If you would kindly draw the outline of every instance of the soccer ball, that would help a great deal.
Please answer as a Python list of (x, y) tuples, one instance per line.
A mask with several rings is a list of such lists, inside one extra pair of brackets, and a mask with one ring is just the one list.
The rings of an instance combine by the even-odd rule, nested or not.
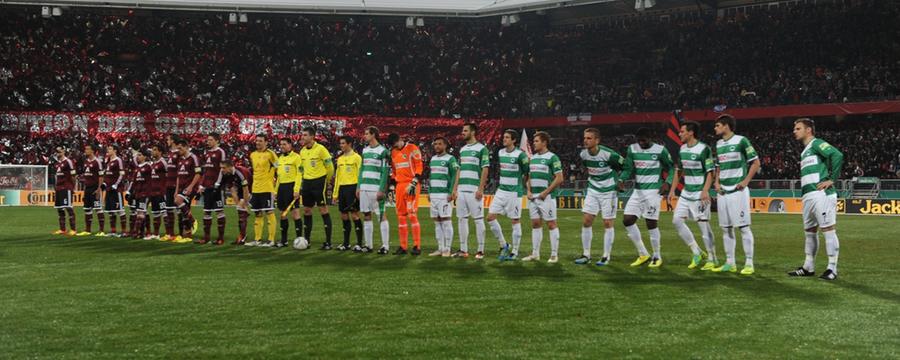
[(305, 238), (301, 236), (294, 239), (293, 246), (295, 249), (300, 250), (304, 250), (308, 248), (309, 247), (309, 243), (308, 242)]

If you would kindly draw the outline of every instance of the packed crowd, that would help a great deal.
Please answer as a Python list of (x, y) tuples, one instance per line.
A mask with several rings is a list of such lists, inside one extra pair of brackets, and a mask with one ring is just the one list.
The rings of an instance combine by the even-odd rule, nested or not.
[[(852, 118), (842, 122), (822, 121), (818, 126), (817, 135), (834, 145), (845, 154), (844, 178), (871, 176), (885, 179), (900, 178), (900, 120), (889, 117), (878, 117), (869, 120)], [(759, 152), (762, 166), (756, 179), (799, 179), (799, 157), (802, 147), (791, 135), (791, 123), (772, 121), (749, 121), (740, 124), (737, 132), (748, 137)], [(74, 151), (76, 160), (84, 144), (98, 141), (96, 136), (80, 133), (74, 133), (63, 136), (31, 136), (27, 134), (0, 134), (0, 164), (52, 164), (55, 145), (65, 145)], [(582, 150), (581, 139), (583, 127), (548, 128), (554, 139), (551, 143), (551, 150), (560, 157), (565, 167), (565, 187), (577, 187), (580, 180), (586, 179), (587, 175), (580, 165), (579, 154)], [(602, 133), (615, 135), (603, 136), (602, 144), (624, 154), (628, 145), (634, 142), (634, 135), (638, 125), (600, 127)], [(140, 136), (104, 137), (100, 143), (114, 143), (125, 149), (135, 146), (145, 146), (159, 141), (159, 136), (145, 134)], [(221, 146), (235, 163), (245, 163), (253, 147), (251, 140), (243, 141), (224, 141)], [(493, 155), (488, 191), (492, 192), (498, 185), (499, 167)], [(702, 123), (703, 133), (699, 138), (712, 146), (717, 141), (710, 123)], [(339, 155), (336, 139), (330, 134), (320, 134), (320, 142), (328, 147), (335, 156)], [(421, 148), (425, 157), (430, 157), (431, 145), (426, 135), (409, 140)], [(495, 153), (501, 146), (499, 139), (481, 139)], [(203, 149), (203, 135), (191, 139), (195, 152)], [(456, 153), (461, 143), (458, 139), (451, 139), (451, 153)], [(659, 140), (662, 144), (664, 129), (659, 127)], [(131, 152), (120, 152), (127, 161)], [(529, 130), (529, 139), (533, 134), (533, 130)]]
[(371, 114), (405, 116), (517, 117), (677, 109), (855, 101), (898, 97), (900, 46), (896, 40), (899, 10), (895, 2), (869, 0), (846, 5), (804, 5), (726, 17), (674, 15), (668, 20), (648, 16), (604, 25), (562, 28), (536, 23), (501, 28), (493, 18), (482, 22), (428, 21), (426, 26), (408, 30), (403, 24), (377, 22), (372, 19), (330, 19), (254, 14), (250, 23), (229, 25), (222, 14), (100, 15), (73, 10), (60, 17), (42, 18), (34, 8), (5, 10), (0, 25), (0, 110), (83, 110), (202, 111), (268, 114)]

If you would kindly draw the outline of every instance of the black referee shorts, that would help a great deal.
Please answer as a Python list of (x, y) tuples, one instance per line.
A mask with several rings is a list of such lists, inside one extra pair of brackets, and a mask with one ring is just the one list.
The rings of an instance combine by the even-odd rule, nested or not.
[[(292, 182), (290, 183), (285, 183), (279, 184), (277, 195), (277, 205), (278, 209), (282, 211), (286, 210), (291, 203), (294, 199), (293, 192), (294, 184), (296, 183)], [(296, 203), (294, 206), (296, 208), (300, 206)]]
[(325, 197), (326, 177), (323, 176), (315, 179), (306, 179), (302, 180), (301, 193), (303, 207), (326, 206)]
[(353, 184), (351, 185), (344, 185), (340, 186), (338, 196), (338, 207), (340, 212), (358, 212), (360, 209), (359, 200), (356, 195), (357, 184)]

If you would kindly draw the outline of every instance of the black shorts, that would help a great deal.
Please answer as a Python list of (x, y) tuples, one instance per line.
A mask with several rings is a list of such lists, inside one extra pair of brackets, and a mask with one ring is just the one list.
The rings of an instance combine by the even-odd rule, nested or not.
[(251, 193), (250, 206), (253, 211), (270, 211), (274, 209), (273, 202), (274, 198), (273, 194), (269, 192), (263, 193)]
[[(290, 183), (285, 183), (279, 184), (277, 195), (277, 206), (279, 210), (283, 211), (287, 209), (294, 199), (293, 194), (294, 182)], [(299, 204), (294, 204), (294, 208), (299, 207)]]
[(164, 196), (153, 196), (149, 198), (150, 202), (150, 208), (153, 214), (161, 214), (165, 211), (166, 207), (166, 202)]
[(105, 193), (104, 206), (104, 212), (111, 213), (120, 213), (124, 212), (122, 207), (123, 203), (123, 194), (120, 192), (111, 190)]
[(203, 197), (204, 209), (205, 212), (220, 211), (224, 209), (225, 200), (221, 188), (218, 189), (214, 188), (206, 188), (203, 193)]
[(165, 208), (168, 209), (175, 209), (176, 207), (175, 202), (176, 190), (174, 187), (170, 187), (166, 189), (165, 202)]
[(307, 179), (302, 180), (301, 193), (302, 203), (304, 207), (326, 206), (325, 197), (326, 177), (324, 176), (319, 178), (306, 180)]
[(125, 198), (127, 205), (130, 209), (131, 211), (135, 211), (137, 207), (136, 201), (134, 195), (129, 193), (126, 193)]
[(340, 186), (338, 196), (338, 207), (340, 212), (358, 212), (360, 209), (359, 200), (356, 195), (357, 184), (353, 184), (351, 185), (344, 185)]
[(58, 209), (65, 208), (72, 208), (72, 198), (73, 192), (70, 190), (55, 190), (55, 197), (54, 208)]
[(83, 196), (83, 207), (85, 211), (100, 210), (102, 209), (102, 203), (100, 198), (95, 195), (98, 188), (98, 186), (90, 186), (85, 188)]
[(193, 205), (193, 200), (198, 197), (197, 196), (196, 194), (186, 195), (183, 193), (178, 193), (176, 196), (180, 198), (184, 201), (184, 205), (189, 207)]
[(146, 212), (148, 203), (148, 198), (143, 197), (139, 198), (135, 197), (136, 198), (132, 198), (132, 202), (137, 211), (142, 212)]

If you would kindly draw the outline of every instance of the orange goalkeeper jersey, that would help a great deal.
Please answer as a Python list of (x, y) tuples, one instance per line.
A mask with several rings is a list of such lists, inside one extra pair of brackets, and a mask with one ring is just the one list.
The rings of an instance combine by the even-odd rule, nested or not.
[(399, 150), (392, 148), (391, 152), (393, 172), (393, 178), (398, 183), (410, 183), (414, 177), (420, 177), (423, 171), (423, 162), (421, 153), (418, 147), (411, 143), (407, 143), (403, 148)]

